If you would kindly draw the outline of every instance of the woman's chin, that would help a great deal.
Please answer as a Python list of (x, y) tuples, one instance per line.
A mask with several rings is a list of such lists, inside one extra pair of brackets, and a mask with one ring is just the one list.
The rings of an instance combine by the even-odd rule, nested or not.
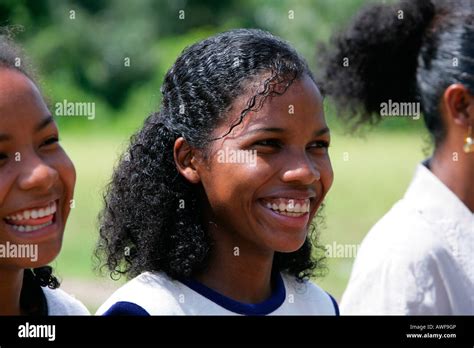
[(298, 251), (304, 244), (304, 243), (306, 239), (306, 233), (304, 238), (295, 238), (287, 239), (273, 246), (273, 250), (280, 253), (290, 253)]
[(39, 247), (37, 251), (37, 255), (33, 255), (33, 257), (25, 258), (22, 263), (24, 268), (36, 268), (48, 265), (55, 260), (59, 253), (61, 249), (61, 243), (55, 243), (51, 245), (43, 245)]

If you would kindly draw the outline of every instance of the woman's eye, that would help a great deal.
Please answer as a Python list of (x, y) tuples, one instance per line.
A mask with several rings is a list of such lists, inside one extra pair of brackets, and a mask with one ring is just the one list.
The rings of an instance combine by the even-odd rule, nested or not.
[(52, 137), (48, 139), (41, 145), (46, 146), (47, 146), (58, 143), (59, 141), (58, 137)]
[(280, 146), (281, 145), (279, 141), (272, 139), (267, 139), (269, 140), (264, 140), (256, 142), (254, 145), (255, 146), (273, 147), (275, 147), (279, 148)]
[(327, 141), (317, 141), (313, 143), (312, 144), (310, 147), (315, 148), (328, 148), (329, 146), (329, 142)]

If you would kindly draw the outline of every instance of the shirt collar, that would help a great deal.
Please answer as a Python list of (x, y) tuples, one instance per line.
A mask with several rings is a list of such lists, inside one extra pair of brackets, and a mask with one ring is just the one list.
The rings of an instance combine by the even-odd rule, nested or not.
[(262, 302), (255, 304), (250, 304), (237, 301), (225, 296), (197, 281), (193, 279), (181, 279), (180, 281), (185, 285), (204, 297), (222, 307), (232, 312), (244, 315), (267, 315), (273, 312), (281, 306), (285, 300), (286, 296), (285, 286), (281, 274), (277, 271), (272, 271), (272, 293), (271, 297)]
[(464, 225), (468, 228), (473, 228), (474, 215), (464, 203), (438, 178), (428, 169), (429, 159), (418, 165), (413, 179), (404, 197), (405, 201), (410, 203), (416, 211), (424, 216), (432, 222), (453, 222)]

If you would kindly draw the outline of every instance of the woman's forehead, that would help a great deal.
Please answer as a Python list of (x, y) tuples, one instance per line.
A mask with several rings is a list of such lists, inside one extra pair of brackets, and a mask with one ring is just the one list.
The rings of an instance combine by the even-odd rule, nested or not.
[(36, 87), (32, 81), (26, 76), (22, 73), (14, 69), (4, 67), (0, 67), (0, 103), (4, 103), (12, 99), (20, 98), (26, 94), (30, 93), (34, 90), (36, 90)]
[[(308, 76), (308, 80), (295, 80), (282, 95), (268, 96), (258, 110), (250, 110), (242, 120), (241, 131), (249, 131), (262, 125), (278, 127), (279, 126), (286, 126), (297, 123), (293, 122), (298, 118), (304, 117), (308, 121), (319, 122), (324, 114), (323, 109), (323, 99), (318, 89), (312, 80)], [(228, 119), (231, 124), (240, 118), (242, 110), (246, 109), (248, 99), (252, 96), (249, 94), (239, 98), (233, 106)]]

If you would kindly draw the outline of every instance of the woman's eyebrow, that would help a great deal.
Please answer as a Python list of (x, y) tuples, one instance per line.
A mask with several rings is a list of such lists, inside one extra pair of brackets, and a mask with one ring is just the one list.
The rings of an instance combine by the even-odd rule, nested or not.
[[(47, 115), (35, 128), (35, 132), (39, 132), (51, 123), (53, 122), (53, 118), (52, 115)], [(3, 142), (11, 140), (13, 138), (8, 134), (0, 133), (0, 142)]]
[(253, 133), (266, 132), (283, 133), (285, 130), (283, 128), (271, 127), (263, 127), (265, 128), (260, 128), (249, 131), (247, 134), (248, 135), (255, 134)]
[[(249, 135), (260, 132), (265, 132), (284, 133), (285, 131), (285, 129), (276, 127), (263, 127), (265, 128), (260, 128), (253, 130), (249, 131), (246, 135)], [(313, 133), (314, 136), (317, 137), (330, 132), (329, 128), (328, 127), (324, 127), (324, 128), (318, 130)]]
[(39, 132), (51, 123), (53, 122), (53, 118), (52, 115), (47, 115), (46, 118), (45, 118), (36, 126), (35, 131), (35, 132)]

